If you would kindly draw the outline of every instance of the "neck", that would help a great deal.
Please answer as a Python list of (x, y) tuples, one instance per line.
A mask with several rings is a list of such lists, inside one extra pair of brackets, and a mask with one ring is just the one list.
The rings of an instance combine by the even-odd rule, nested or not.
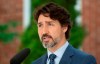
[(51, 48), (49, 48), (47, 49), (53, 53), (58, 49), (63, 46), (66, 42), (66, 38), (65, 38), (61, 40), (58, 44)]

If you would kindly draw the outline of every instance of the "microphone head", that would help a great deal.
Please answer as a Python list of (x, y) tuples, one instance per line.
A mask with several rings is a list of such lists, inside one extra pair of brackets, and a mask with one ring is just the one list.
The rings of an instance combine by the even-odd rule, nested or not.
[(29, 55), (30, 51), (30, 49), (28, 48), (26, 48), (24, 49), (13, 57), (10, 61), (10, 64), (19, 64)]

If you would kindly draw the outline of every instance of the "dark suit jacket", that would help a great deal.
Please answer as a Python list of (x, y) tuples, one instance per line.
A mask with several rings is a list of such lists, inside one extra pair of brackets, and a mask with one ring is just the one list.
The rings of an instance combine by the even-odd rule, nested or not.
[[(74, 48), (70, 45), (69, 44), (65, 51), (62, 57), (62, 59), (61, 59), (59, 64), (96, 64), (96, 59), (91, 55), (89, 55), (81, 51)], [(47, 58), (47, 53), (38, 59), (32, 62), (32, 64), (46, 64)]]

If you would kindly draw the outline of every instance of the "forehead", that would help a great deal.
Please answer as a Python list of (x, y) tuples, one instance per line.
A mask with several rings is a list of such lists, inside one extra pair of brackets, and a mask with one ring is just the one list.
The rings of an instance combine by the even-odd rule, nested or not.
[(38, 23), (46, 22), (50, 22), (55, 23), (59, 21), (55, 20), (54, 20), (49, 17), (50, 16), (45, 16), (41, 14), (40, 15), (38, 19)]

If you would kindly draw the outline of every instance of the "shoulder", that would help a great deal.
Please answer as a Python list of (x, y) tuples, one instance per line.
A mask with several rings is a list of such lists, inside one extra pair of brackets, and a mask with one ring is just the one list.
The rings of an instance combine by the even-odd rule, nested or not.
[(94, 58), (95, 57), (82, 51), (78, 49), (73, 48), (74, 54), (73, 59), (74, 59), (79, 62), (82, 62), (82, 64), (96, 64), (96, 59)]
[(42, 62), (44, 62), (42, 61), (46, 58), (46, 54), (43, 55), (39, 58), (32, 62), (32, 64), (40, 64)]

